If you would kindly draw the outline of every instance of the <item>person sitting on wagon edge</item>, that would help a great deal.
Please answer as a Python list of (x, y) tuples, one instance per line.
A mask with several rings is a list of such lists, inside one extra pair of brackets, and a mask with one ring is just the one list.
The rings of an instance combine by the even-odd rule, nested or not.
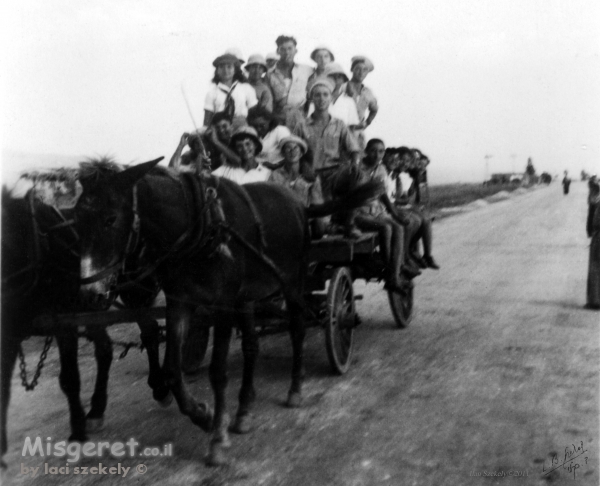
[[(312, 158), (312, 168), (320, 177), (324, 197), (327, 200), (332, 198), (332, 183), (337, 175), (352, 165), (357, 168), (360, 161), (360, 151), (357, 141), (343, 121), (333, 117), (329, 112), (334, 86), (333, 82), (327, 78), (317, 78), (312, 83), (309, 90), (310, 98), (314, 105), (314, 112), (307, 118), (305, 122), (297, 126), (293, 133), (308, 141)], [(350, 218), (346, 223), (345, 232), (346, 236), (353, 237), (361, 236), (359, 232), (355, 229)]]
[(276, 39), (277, 51), (280, 57), (272, 71), (268, 72), (266, 77), (273, 94), (274, 103), (273, 112), (291, 131), (303, 117), (301, 110), (306, 100), (306, 90), (308, 79), (314, 70), (308, 66), (293, 62), (297, 52), (297, 40), (293, 37), (281, 35)]
[[(401, 270), (409, 277), (414, 277), (420, 274), (419, 270), (411, 265), (405, 254), (405, 229), (402, 227), (408, 225), (409, 220), (393, 206), (386, 192), (377, 199), (372, 201), (359, 209), (355, 219), (359, 229), (378, 232), (381, 249), (386, 265), (386, 273), (385, 277), (387, 289), (398, 290), (402, 291), (402, 281), (400, 277)], [(360, 164), (360, 169), (367, 180), (375, 180), (384, 185), (387, 174), (385, 167), (381, 164), (385, 151), (385, 145), (381, 139), (371, 139), (366, 148), (366, 156)]]
[[(203, 156), (200, 144), (200, 134), (196, 132), (185, 133), (181, 136), (180, 141), (170, 161), (168, 166), (178, 171), (192, 171), (198, 173), (208, 172), (210, 170), (210, 166), (208, 163), (208, 159)], [(187, 145), (190, 149), (182, 155), (182, 151)]]

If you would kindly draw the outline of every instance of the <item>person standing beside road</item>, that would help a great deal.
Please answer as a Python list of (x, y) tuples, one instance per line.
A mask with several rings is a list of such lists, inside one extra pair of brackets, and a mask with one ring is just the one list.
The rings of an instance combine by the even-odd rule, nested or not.
[(586, 228), (588, 237), (591, 238), (587, 285), (587, 297), (586, 308), (596, 310), (600, 310), (600, 187), (595, 177), (592, 177), (589, 182), (590, 193), (588, 199), (588, 216)]
[[(352, 78), (345, 86), (346, 94), (354, 99), (357, 106), (359, 121), (360, 122), (355, 132), (362, 151), (365, 147), (365, 141), (364, 130), (372, 123), (378, 112), (378, 105), (377, 100), (370, 88), (366, 87), (363, 83), (368, 74), (374, 70), (374, 66), (370, 59), (365, 56), (356, 56), (351, 59), (351, 66)], [(367, 117), (367, 109), (369, 113)]]
[(568, 171), (564, 171), (564, 177), (562, 181), (564, 195), (570, 194), (569, 193), (569, 189), (571, 182), (571, 180), (568, 176)]
[(281, 35), (276, 39), (277, 51), (280, 57), (272, 70), (267, 73), (267, 82), (271, 89), (274, 103), (273, 110), (279, 121), (293, 131), (295, 127), (303, 118), (302, 110), (306, 100), (306, 91), (309, 78), (314, 70), (308, 66), (299, 64), (294, 61), (297, 51), (297, 42), (294, 37)]

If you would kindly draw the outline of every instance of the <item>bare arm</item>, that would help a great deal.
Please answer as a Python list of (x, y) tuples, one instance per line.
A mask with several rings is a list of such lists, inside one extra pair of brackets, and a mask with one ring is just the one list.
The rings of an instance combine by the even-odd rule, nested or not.
[(205, 110), (203, 126), (209, 127), (211, 123), (212, 119), (214, 115), (214, 112), (207, 110)]
[(184, 133), (181, 137), (178, 145), (168, 165), (170, 167), (179, 170), (181, 162), (181, 154), (183, 149), (187, 144), (189, 133)]
[(232, 165), (237, 167), (241, 167), (241, 161), (240, 157), (227, 146), (220, 141), (216, 135), (215, 131), (211, 129), (210, 132), (211, 141), (214, 145), (226, 158)]

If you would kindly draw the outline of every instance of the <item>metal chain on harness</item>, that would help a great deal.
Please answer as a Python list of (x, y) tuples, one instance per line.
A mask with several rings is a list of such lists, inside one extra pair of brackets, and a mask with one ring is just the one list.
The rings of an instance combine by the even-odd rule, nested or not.
[(31, 391), (36, 387), (49, 350), (54, 336), (47, 336), (45, 340), (44, 347), (40, 356), (40, 358), (33, 376), (31, 383), (28, 382), (25, 358), (22, 347), (22, 344), (19, 344), (18, 354), (21, 382), (26, 391)]

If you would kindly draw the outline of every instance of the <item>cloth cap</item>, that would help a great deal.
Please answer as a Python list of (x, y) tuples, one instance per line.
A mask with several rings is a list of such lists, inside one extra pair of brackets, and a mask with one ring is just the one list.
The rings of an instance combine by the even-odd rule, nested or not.
[(234, 64), (239, 62), (239, 59), (234, 55), (227, 53), (217, 57), (213, 62), (213, 66), (216, 67), (224, 63), (234, 63)]
[(343, 68), (340, 64), (336, 62), (332, 62), (326, 66), (323, 73), (325, 76), (329, 76), (337, 74), (341, 74), (345, 77), (345, 81), (348, 81), (349, 79)]
[(335, 60), (334, 54), (333, 53), (329, 47), (322, 45), (318, 45), (312, 52), (310, 56), (311, 59), (316, 62), (315, 57), (317, 52), (321, 50), (325, 50), (329, 52), (331, 58), (331, 62)]
[(248, 60), (246, 64), (246, 70), (250, 65), (254, 64), (257, 64), (262, 66), (266, 69), (267, 67), (265, 59), (261, 54), (254, 54), (250, 56), (249, 56)]
[(290, 136), (283, 138), (279, 143), (279, 148), (282, 152), (283, 151), (283, 147), (288, 143), (295, 143), (300, 146), (303, 155), (307, 153), (308, 147), (307, 143), (303, 139), (299, 137), (294, 135), (290, 135)]
[(324, 86), (329, 89), (332, 94), (335, 87), (335, 86), (332, 80), (331, 80), (325, 76), (319, 76), (316, 78), (310, 83), (309, 88), (309, 94), (311, 94), (314, 88), (318, 86)]
[(356, 56), (352, 57), (351, 62), (351, 69), (353, 69), (354, 65), (357, 63), (363, 62), (369, 70), (370, 73), (374, 70), (374, 66), (372, 62), (368, 57), (360, 55), (361, 56)]
[(277, 53), (271, 52), (266, 55), (266, 60), (273, 60), (277, 61), (281, 58), (280, 57)]
[(259, 154), (262, 150), (262, 143), (256, 131), (253, 127), (249, 126), (242, 126), (232, 135), (230, 143), (230, 147), (235, 148), (235, 144), (238, 140), (246, 138), (251, 138), (257, 147), (255, 154)]
[(230, 54), (236, 57), (236, 58), (242, 65), (245, 61), (244, 58), (240, 50), (241, 49), (234, 48), (230, 48), (225, 51), (225, 54)]

